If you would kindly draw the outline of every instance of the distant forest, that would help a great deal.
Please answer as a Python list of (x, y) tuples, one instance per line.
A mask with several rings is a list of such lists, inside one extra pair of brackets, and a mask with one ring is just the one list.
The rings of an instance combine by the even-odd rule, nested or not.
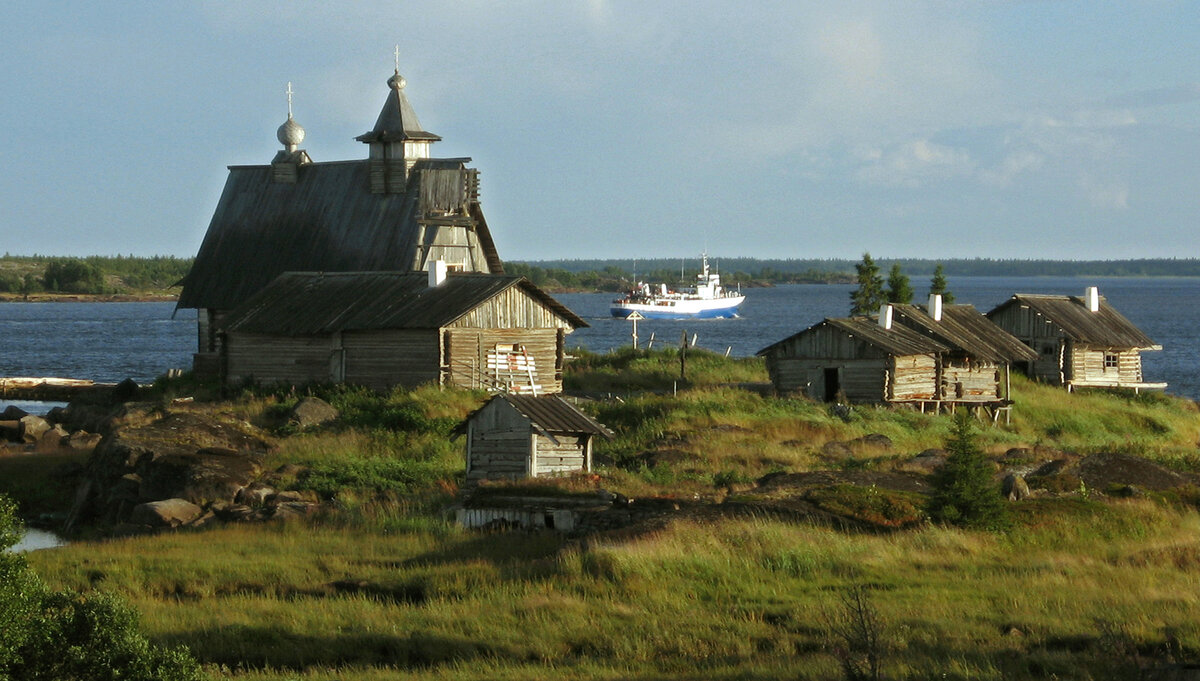
[(192, 259), (169, 256), (136, 257), (132, 256), (91, 256), (80, 258), (41, 255), (15, 256), (6, 253), (0, 260), (0, 293), (29, 295), (36, 293), (57, 293), (95, 295), (124, 294), (160, 294), (178, 292), (169, 290), (190, 270)]
[[(1173, 276), (1200, 277), (1200, 259), (1135, 259), (1092, 261), (1072, 260), (988, 259), (897, 259), (879, 258), (874, 261), (884, 273), (897, 263), (906, 275), (916, 278), (931, 277), (938, 264), (942, 264), (946, 276), (973, 276), (1158, 277)], [(537, 285), (560, 290), (622, 290), (635, 280), (654, 282), (675, 282), (692, 279), (700, 269), (699, 257), (683, 259), (640, 259), (512, 261), (505, 264), (506, 272), (524, 275)], [(710, 269), (720, 273), (725, 285), (761, 286), (794, 283), (849, 283), (854, 281), (856, 260), (840, 259), (795, 259), (709, 258)]]
[[(91, 256), (79, 258), (41, 255), (16, 256), (5, 253), (0, 259), (0, 294), (64, 293), (75, 294), (158, 294), (178, 292), (170, 289), (190, 270), (193, 259), (170, 256)], [(1200, 277), (1200, 259), (1136, 259), (1093, 261), (996, 259), (898, 259), (878, 258), (875, 262), (884, 273), (897, 262), (905, 274), (915, 279), (930, 277), (938, 264), (943, 265), (946, 276), (1080, 276), (1147, 277), (1174, 276)], [(619, 291), (628, 288), (635, 280), (670, 283), (693, 279), (700, 269), (699, 257), (680, 259), (642, 259), (512, 261), (504, 263), (507, 273), (522, 275), (550, 291), (585, 290)], [(724, 284), (752, 287), (794, 283), (852, 283), (857, 259), (794, 259), (710, 258), (710, 269), (720, 273)]]

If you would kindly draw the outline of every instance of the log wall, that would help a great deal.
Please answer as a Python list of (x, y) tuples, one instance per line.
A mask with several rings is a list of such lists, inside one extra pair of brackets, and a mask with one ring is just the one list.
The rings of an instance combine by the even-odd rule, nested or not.
[[(1140, 352), (1134, 349), (1120, 350), (1084, 345), (1072, 345), (1070, 355), (1072, 381), (1094, 385), (1104, 384), (1116, 386), (1127, 384), (1141, 383), (1143, 379), (1141, 357)], [(1104, 357), (1114, 353), (1117, 357), (1117, 367), (1105, 368)]]
[(534, 477), (563, 475), (589, 470), (586, 453), (589, 437), (555, 434), (556, 443), (549, 438), (539, 435), (534, 438), (535, 453), (534, 460)]
[(1062, 329), (1032, 309), (1021, 305), (1012, 305), (998, 312), (990, 318), (996, 324), (1020, 340), (1038, 353), (1038, 359), (1029, 364), (1018, 363), (1017, 367), (1026, 366), (1031, 377), (1054, 384), (1061, 384), (1070, 377), (1069, 367), (1066, 357), (1066, 348), (1065, 335)]
[(991, 402), (1001, 397), (1001, 381), (999, 371), (994, 365), (974, 363), (946, 361), (942, 367), (941, 399), (952, 401), (972, 401)]
[(397, 385), (412, 387), (439, 380), (440, 370), (439, 336), (437, 330), (383, 330), (379, 331), (347, 331), (342, 334), (342, 351), (344, 355), (344, 379), (347, 383), (364, 385), (376, 390), (386, 390)]
[(226, 336), (226, 382), (233, 385), (249, 378), (264, 383), (288, 384), (299, 385), (307, 383), (329, 381), (331, 352), (329, 337), (283, 337), (254, 334), (231, 333)]
[(531, 425), (527, 418), (503, 400), (493, 400), (472, 417), (468, 427), (467, 464), (467, 483), (472, 484), (481, 480), (518, 479), (529, 476), (531, 472), (533, 449), (533, 438)]

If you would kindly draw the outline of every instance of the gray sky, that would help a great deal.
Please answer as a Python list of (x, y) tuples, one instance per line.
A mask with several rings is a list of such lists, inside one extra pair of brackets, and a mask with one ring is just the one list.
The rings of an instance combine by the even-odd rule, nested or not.
[(397, 42), (408, 95), (425, 129), (442, 136), (434, 156), (470, 156), (482, 173), (482, 203), (503, 259), (680, 257), (706, 249), (719, 256), (790, 257), (935, 257), (1105, 258), (1200, 257), (1200, 56), (1200, 3), (1179, 1), (1108, 2), (967, 0), (862, 2), (542, 1), (245, 2), (13, 3), (5, 11), (0, 134), (0, 250), (16, 254), (195, 254), (231, 164), (267, 164), (279, 147), (274, 131), (286, 119), (285, 83), (293, 82), (295, 119), (308, 131), (303, 146), (317, 162), (366, 157), (366, 147), (352, 139), (371, 128), (386, 95)]

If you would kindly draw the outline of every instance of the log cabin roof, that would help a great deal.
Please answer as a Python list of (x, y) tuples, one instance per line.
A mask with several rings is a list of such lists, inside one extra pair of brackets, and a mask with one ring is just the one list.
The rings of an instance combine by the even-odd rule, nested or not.
[(1137, 327), (1110, 305), (1103, 296), (1099, 297), (1099, 310), (1095, 312), (1090, 311), (1085, 300), (1077, 296), (1030, 294), (1016, 294), (986, 314), (990, 319), (1002, 311), (1016, 305), (1027, 307), (1059, 327), (1067, 337), (1076, 342), (1113, 348), (1157, 348), (1156, 344)]
[(516, 286), (575, 328), (589, 326), (581, 318), (522, 276), (451, 272), (439, 286), (430, 287), (427, 272), (289, 272), (281, 275), (256, 294), (230, 312), (224, 326), (225, 331), (288, 336), (319, 335), (348, 330), (411, 329), (436, 329), (450, 324), (493, 297)]
[(999, 364), (1036, 360), (1038, 354), (1019, 340), (992, 322), (971, 304), (943, 305), (941, 321), (936, 321), (929, 315), (925, 306), (907, 305), (894, 305), (898, 321), (971, 357)]
[[(552, 434), (588, 434), (601, 436), (611, 440), (616, 436), (609, 429), (582, 412), (577, 408), (557, 395), (538, 396), (511, 394), (499, 394), (478, 410), (467, 417), (468, 421), (495, 400), (504, 400), (521, 414), (530, 420), (531, 424), (544, 435), (552, 437)], [(463, 425), (457, 430), (462, 433)]]
[[(412, 267), (418, 260), (420, 229), (417, 221), (423, 202), (435, 197), (434, 187), (448, 170), (466, 172), (465, 159), (429, 159), (416, 162), (406, 193), (371, 193), (367, 160), (302, 164), (295, 183), (273, 182), (271, 166), (232, 166), (222, 194), (192, 268), (181, 282), (183, 287), (177, 307), (228, 309), (237, 306), (285, 271), (391, 271)], [(490, 272), (503, 273), (503, 268), (477, 201), (467, 208)]]
[(951, 347), (897, 323), (893, 323), (890, 329), (882, 328), (875, 319), (868, 317), (850, 317), (848, 318), (828, 318), (815, 325), (764, 348), (755, 354), (759, 356), (770, 354), (775, 348), (784, 345), (796, 338), (825, 326), (832, 327), (895, 356), (901, 356), (944, 353), (950, 351)]

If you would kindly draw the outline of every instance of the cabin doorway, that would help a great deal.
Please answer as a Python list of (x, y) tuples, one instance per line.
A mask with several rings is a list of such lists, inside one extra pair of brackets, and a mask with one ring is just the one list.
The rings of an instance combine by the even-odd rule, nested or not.
[(840, 372), (838, 368), (824, 368), (824, 402), (836, 402), (837, 396), (841, 389), (839, 377)]

